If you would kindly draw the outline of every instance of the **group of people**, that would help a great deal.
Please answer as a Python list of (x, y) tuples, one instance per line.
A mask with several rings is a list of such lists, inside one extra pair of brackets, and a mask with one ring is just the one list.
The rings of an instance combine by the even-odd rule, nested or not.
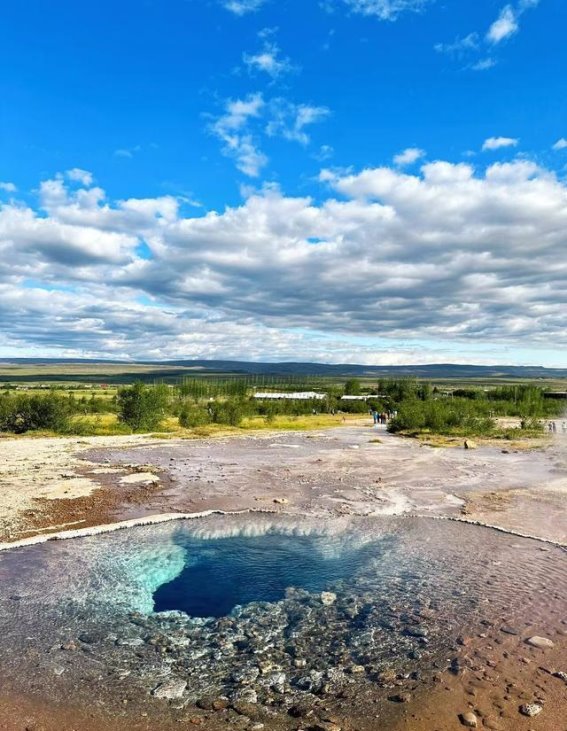
[(371, 409), (369, 412), (373, 419), (374, 425), (383, 424), (387, 424), (390, 419), (396, 416), (397, 412), (380, 412)]
[[(547, 425), (548, 431), (551, 433), (558, 433), (557, 422), (554, 421), (550, 421)], [(563, 434), (567, 434), (567, 422), (563, 421), (561, 424), (561, 430)]]

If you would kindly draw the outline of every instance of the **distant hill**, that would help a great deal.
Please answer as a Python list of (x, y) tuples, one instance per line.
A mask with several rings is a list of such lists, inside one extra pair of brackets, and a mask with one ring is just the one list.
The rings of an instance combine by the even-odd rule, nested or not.
[(383, 366), (371, 366), (356, 364), (330, 364), (306, 362), (252, 362), (225, 360), (201, 360), (143, 361), (131, 362), (116, 360), (77, 359), (5, 358), (0, 360), (0, 380), (18, 380), (18, 371), (30, 369), (43, 380), (60, 380), (64, 373), (97, 373), (99, 381), (108, 368), (108, 374), (143, 374), (146, 379), (153, 374), (160, 377), (170, 377), (195, 374), (229, 374), (279, 376), (311, 376), (377, 378), (381, 376), (394, 377), (415, 377), (432, 380), (497, 379), (543, 379), (547, 380), (567, 378), (567, 368), (547, 368), (536, 366), (481, 366), (477, 365), (443, 364)]

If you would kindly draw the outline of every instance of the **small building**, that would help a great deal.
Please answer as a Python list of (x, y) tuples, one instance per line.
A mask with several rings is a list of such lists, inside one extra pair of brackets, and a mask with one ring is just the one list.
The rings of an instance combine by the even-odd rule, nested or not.
[(254, 394), (254, 399), (265, 400), (323, 400), (326, 398), (326, 394), (321, 394), (321, 393), (306, 391), (308, 392), (258, 392)]
[(384, 399), (389, 397), (383, 394), (368, 394), (366, 395), (345, 395), (341, 397), (341, 401), (365, 401), (369, 399)]

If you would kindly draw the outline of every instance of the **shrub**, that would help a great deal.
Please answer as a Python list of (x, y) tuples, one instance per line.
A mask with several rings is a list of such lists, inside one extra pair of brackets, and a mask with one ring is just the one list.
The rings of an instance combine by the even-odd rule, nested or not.
[(168, 412), (170, 401), (170, 391), (166, 385), (149, 386), (139, 382), (130, 387), (121, 389), (118, 395), (118, 406), (119, 420), (127, 424), (134, 431), (150, 431), (158, 428)]
[(206, 409), (195, 406), (184, 405), (179, 412), (179, 423), (182, 428), (193, 428), (206, 425), (211, 421), (210, 415)]
[(48, 430), (58, 432), (64, 432), (68, 430), (69, 426), (70, 408), (68, 399), (55, 394), (37, 395), (18, 394), (16, 395), (5, 395), (0, 400), (0, 431), (6, 431), (16, 433), (23, 433), (33, 430)]

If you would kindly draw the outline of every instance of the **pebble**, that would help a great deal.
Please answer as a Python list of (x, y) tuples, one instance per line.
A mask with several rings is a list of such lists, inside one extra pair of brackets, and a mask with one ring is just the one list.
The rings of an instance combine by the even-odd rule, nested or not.
[(554, 642), (547, 638), (538, 636), (534, 636), (527, 639), (525, 642), (531, 646), (542, 649), (549, 648), (554, 648)]
[(399, 703), (407, 703), (411, 701), (411, 693), (400, 693), (389, 696), (388, 700), (392, 702)]
[(519, 710), (521, 714), (530, 717), (534, 717), (540, 714), (544, 707), (536, 703), (532, 704), (525, 704), (521, 705)]
[(180, 679), (171, 679), (163, 683), (160, 683), (157, 687), (152, 690), (151, 694), (156, 698), (171, 699), (178, 699), (182, 697), (184, 692), (187, 687), (187, 682)]
[(470, 728), (477, 728), (478, 724), (477, 718), (475, 714), (469, 711), (470, 712), (465, 712), (460, 715), (460, 720), (463, 726)]
[(567, 672), (559, 671), (553, 673), (553, 677), (555, 677), (564, 681), (565, 682), (567, 682)]

